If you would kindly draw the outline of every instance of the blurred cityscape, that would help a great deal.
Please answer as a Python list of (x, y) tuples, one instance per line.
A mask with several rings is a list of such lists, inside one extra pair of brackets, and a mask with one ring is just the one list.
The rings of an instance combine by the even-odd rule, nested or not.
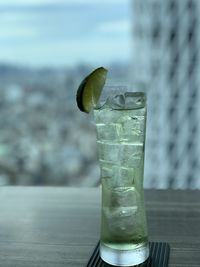
[[(99, 169), (97, 161), (97, 157), (95, 129), (91, 118), (86, 114), (81, 113), (77, 108), (76, 103), (76, 94), (77, 88), (80, 82), (94, 67), (83, 65), (79, 65), (73, 68), (47, 68), (35, 69), (11, 66), (2, 64), (0, 67), (0, 123), (1, 127), (0, 142), (0, 185), (8, 184), (15, 185), (47, 185), (88, 186), (95, 186), (99, 184)], [(127, 64), (115, 63), (109, 66), (111, 78), (126, 79), (129, 67)]]
[[(147, 134), (145, 159), (145, 181), (143, 185), (147, 188), (200, 189), (200, 144), (199, 140), (200, 100), (199, 88), (200, 82), (200, 55), (199, 51), (200, 37), (200, 0), (175, 0), (163, 1), (155, 0), (111, 1), (87, 1), (86, 5), (78, 1), (62, 1), (57, 4), (49, 0), (44, 1), (31, 1), (29, 5), (22, 1), (10, 2), (4, 5), (0, 4), (0, 9), (4, 15), (2, 18), (7, 29), (0, 34), (1, 48), (0, 62), (15, 62), (16, 65), (0, 64), (0, 123), (1, 127), (0, 142), (0, 184), (90, 186), (99, 185), (99, 175), (95, 130), (91, 117), (79, 111), (76, 105), (76, 90), (81, 80), (94, 69), (102, 65), (109, 70), (109, 78), (138, 84), (134, 89), (146, 91), (148, 100)], [(74, 67), (52, 67), (54, 66), (76, 66)], [(90, 64), (80, 64), (80, 62), (89, 62)], [(50, 66), (46, 68), (38, 66)]]

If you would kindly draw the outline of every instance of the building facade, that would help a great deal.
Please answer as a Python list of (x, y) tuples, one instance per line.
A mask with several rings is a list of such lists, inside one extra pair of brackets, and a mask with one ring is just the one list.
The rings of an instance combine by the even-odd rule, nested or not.
[(195, 189), (196, 188), (200, 189), (200, 59), (200, 0), (133, 0), (133, 71), (132, 76), (135, 82), (139, 84), (143, 84), (147, 94), (148, 99), (147, 140), (146, 145), (145, 178), (145, 187), (184, 189), (187, 188)]

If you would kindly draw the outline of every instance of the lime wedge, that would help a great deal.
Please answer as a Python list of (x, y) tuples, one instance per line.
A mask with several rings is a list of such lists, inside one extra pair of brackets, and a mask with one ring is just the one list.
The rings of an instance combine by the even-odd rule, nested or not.
[(77, 91), (76, 99), (77, 103), (79, 109), (84, 112), (89, 113), (91, 110), (97, 103), (100, 97), (103, 87), (105, 83), (107, 74), (107, 70), (105, 68), (101, 67), (96, 69), (85, 78), (81, 83)]

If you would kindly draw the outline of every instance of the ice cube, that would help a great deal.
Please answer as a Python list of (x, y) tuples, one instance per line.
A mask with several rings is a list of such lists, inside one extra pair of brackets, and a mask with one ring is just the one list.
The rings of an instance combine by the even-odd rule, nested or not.
[(96, 125), (97, 129), (97, 139), (101, 141), (105, 141), (107, 140), (111, 141), (118, 140), (120, 138), (121, 128), (121, 124), (117, 123), (112, 123), (108, 124), (98, 124)]
[(111, 183), (112, 181), (112, 187), (124, 187), (133, 186), (134, 184), (134, 169), (132, 168), (128, 168), (120, 166), (114, 165), (112, 167), (112, 178)]
[(111, 207), (115, 207), (122, 206), (122, 207), (133, 206), (137, 207), (137, 194), (134, 188), (132, 187), (118, 187), (114, 189), (113, 190), (111, 194), (111, 204), (110, 202)]
[(110, 188), (123, 187), (129, 187), (134, 186), (135, 182), (135, 170), (132, 168), (127, 168), (115, 165), (113, 163), (104, 161), (102, 161), (100, 162), (101, 170), (101, 180), (103, 185), (107, 188), (112, 189)]
[(129, 206), (131, 207), (118, 207), (110, 209), (109, 208), (105, 208), (103, 209), (107, 224), (110, 232), (116, 236), (120, 237), (125, 238), (125, 237), (130, 238), (130, 235), (135, 233), (136, 231), (136, 218), (135, 218), (137, 210), (137, 207), (133, 206)]
[[(101, 160), (100, 162), (100, 166), (101, 174), (102, 184), (104, 181), (106, 187), (109, 188), (112, 186), (112, 182), (111, 180), (113, 173), (112, 168), (113, 164), (110, 162), (105, 161)], [(110, 179), (107, 179), (108, 178)]]
[[(136, 141), (136, 142), (141, 141), (144, 139), (144, 118), (140, 118), (140, 119), (136, 117), (132, 117), (131, 119), (123, 122), (122, 125), (122, 133), (123, 137), (128, 139), (128, 140), (133, 142)], [(142, 119), (143, 121), (140, 120)]]
[(120, 152), (118, 155), (118, 163), (122, 164), (121, 165), (121, 166), (129, 168), (134, 168), (138, 167), (142, 164), (143, 160), (144, 154), (143, 155), (144, 146), (141, 142), (141, 144), (128, 143), (126, 144), (120, 145)]
[[(130, 235), (138, 235), (140, 231), (140, 225), (138, 225), (138, 219), (140, 215), (140, 203), (139, 198), (140, 200), (139, 194), (134, 187), (119, 187), (115, 188), (109, 192), (110, 197), (103, 203), (103, 216), (109, 230), (114, 236), (124, 239), (129, 238), (130, 240)], [(107, 193), (108, 195), (108, 190)]]
[(125, 108), (128, 109), (136, 109), (141, 108), (145, 106), (146, 98), (145, 94), (142, 92), (127, 92), (124, 94), (125, 104)]
[(125, 98), (123, 94), (118, 94), (120, 95), (116, 95), (112, 97), (109, 97), (109, 101), (108, 102), (110, 107), (114, 109), (124, 109), (125, 103)]
[(134, 143), (143, 142), (144, 138), (145, 130), (145, 117), (141, 115), (138, 116), (138, 115), (132, 112), (131, 111), (128, 115), (124, 115), (119, 117), (117, 121), (118, 125), (119, 133), (119, 138), (122, 142), (123, 140), (125, 141)]
[(118, 155), (120, 151), (120, 145), (111, 142), (107, 143), (106, 143), (98, 141), (99, 158), (101, 160), (109, 161), (113, 162), (113, 163), (118, 161), (119, 156)]

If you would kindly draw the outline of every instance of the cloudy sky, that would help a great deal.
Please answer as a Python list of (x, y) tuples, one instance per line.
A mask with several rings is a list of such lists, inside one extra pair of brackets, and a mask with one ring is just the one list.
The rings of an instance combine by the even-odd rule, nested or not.
[(0, 0), (0, 63), (5, 62), (17, 64), (37, 66), (47, 66), (51, 65), (58, 66), (70, 66), (79, 63), (86, 63), (104, 65), (110, 62), (118, 60), (127, 61), (130, 55), (131, 29), (131, 15), (130, 0)]

